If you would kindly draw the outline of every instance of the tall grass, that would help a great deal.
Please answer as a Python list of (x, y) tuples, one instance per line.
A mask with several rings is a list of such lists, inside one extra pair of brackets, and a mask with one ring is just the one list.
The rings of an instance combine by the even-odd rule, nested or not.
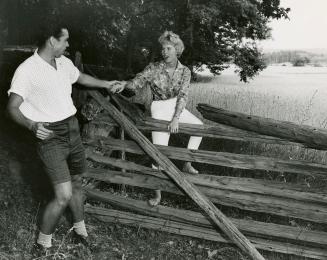
[[(187, 108), (193, 113), (201, 117), (200, 113), (196, 109), (197, 103), (204, 103), (232, 111), (254, 115), (318, 127), (325, 128), (327, 120), (327, 95), (325, 92), (324, 87), (327, 82), (327, 73), (316, 73), (311, 68), (307, 74), (301, 69), (302, 74), (292, 68), (282, 68), (285, 70), (278, 70), (274, 69), (264, 73), (252, 82), (248, 84), (240, 83), (236, 75), (228, 74), (215, 77), (209, 76), (200, 76), (200, 81), (192, 84)], [(254, 154), (281, 158), (285, 159), (302, 160), (326, 164), (326, 152), (292, 146), (251, 143), (244, 143), (240, 142), (237, 148), (233, 152)], [(204, 119), (205, 123), (212, 123)]]
[(250, 83), (243, 83), (239, 81), (236, 75), (228, 74), (215, 77), (210, 76), (200, 77), (200, 82), (193, 83), (191, 87), (188, 108), (193, 112), (198, 113), (195, 106), (199, 103), (206, 103), (211, 105), (229, 110), (281, 120), (282, 120), (319, 127), (326, 127), (327, 115), (327, 88), (325, 88), (327, 81), (327, 67), (326, 71), (322, 78), (321, 74), (305, 73), (300, 76), (296, 72), (291, 73), (271, 71), (266, 72)]

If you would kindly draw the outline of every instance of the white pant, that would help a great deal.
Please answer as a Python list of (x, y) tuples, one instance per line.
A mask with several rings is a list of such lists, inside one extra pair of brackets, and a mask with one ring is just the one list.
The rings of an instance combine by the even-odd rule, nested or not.
[[(151, 105), (151, 114), (152, 118), (167, 121), (171, 121), (175, 112), (177, 98), (173, 98), (167, 100), (153, 101)], [(152, 138), (153, 144), (168, 146), (170, 134), (169, 132), (162, 132), (152, 131)], [(202, 125), (202, 121), (195, 116), (186, 109), (184, 109), (180, 116), (179, 123), (186, 123)], [(187, 148), (197, 150), (202, 140), (202, 137), (196, 136), (191, 136), (188, 144)]]

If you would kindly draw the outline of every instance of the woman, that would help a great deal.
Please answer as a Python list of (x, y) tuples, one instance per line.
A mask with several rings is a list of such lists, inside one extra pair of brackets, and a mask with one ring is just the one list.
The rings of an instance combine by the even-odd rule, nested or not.
[[(135, 78), (127, 83), (118, 90), (120, 93), (124, 88), (136, 90), (149, 87), (151, 94), (150, 96), (152, 100), (151, 105), (151, 116), (156, 119), (170, 121), (168, 128), (169, 132), (152, 132), (152, 140), (154, 144), (169, 146), (168, 145), (170, 133), (177, 133), (179, 128), (179, 122), (183, 123), (202, 124), (201, 120), (196, 117), (185, 108), (187, 101), (190, 85), (191, 73), (189, 69), (180, 63), (178, 59), (181, 55), (184, 49), (184, 44), (178, 35), (170, 31), (165, 31), (159, 38), (159, 42), (162, 47), (162, 53), (163, 61), (149, 64), (141, 73), (137, 74)], [(189, 141), (187, 148), (197, 150), (203, 137), (192, 136)], [(148, 201), (151, 206), (155, 206), (159, 204), (161, 200), (161, 190), (156, 190), (156, 197)], [(193, 174), (198, 174), (198, 171), (192, 167), (191, 162), (186, 162), (183, 167), (183, 171)], [(158, 168), (154, 166), (152, 168)]]

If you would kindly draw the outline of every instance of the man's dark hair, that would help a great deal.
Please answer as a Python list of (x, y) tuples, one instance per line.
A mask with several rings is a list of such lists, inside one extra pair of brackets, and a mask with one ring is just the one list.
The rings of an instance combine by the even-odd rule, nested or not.
[(63, 25), (55, 25), (45, 24), (40, 27), (38, 32), (37, 34), (36, 43), (38, 47), (39, 48), (43, 47), (48, 39), (52, 36), (56, 38), (57, 39), (59, 39), (63, 34), (62, 30), (65, 29), (67, 29), (67, 26)]

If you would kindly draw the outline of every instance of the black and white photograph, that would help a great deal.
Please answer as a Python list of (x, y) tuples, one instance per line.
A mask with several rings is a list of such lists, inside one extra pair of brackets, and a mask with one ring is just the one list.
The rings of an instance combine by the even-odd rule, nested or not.
[(0, 0), (0, 260), (294, 260), (327, 259), (327, 0), (4, 0)]

